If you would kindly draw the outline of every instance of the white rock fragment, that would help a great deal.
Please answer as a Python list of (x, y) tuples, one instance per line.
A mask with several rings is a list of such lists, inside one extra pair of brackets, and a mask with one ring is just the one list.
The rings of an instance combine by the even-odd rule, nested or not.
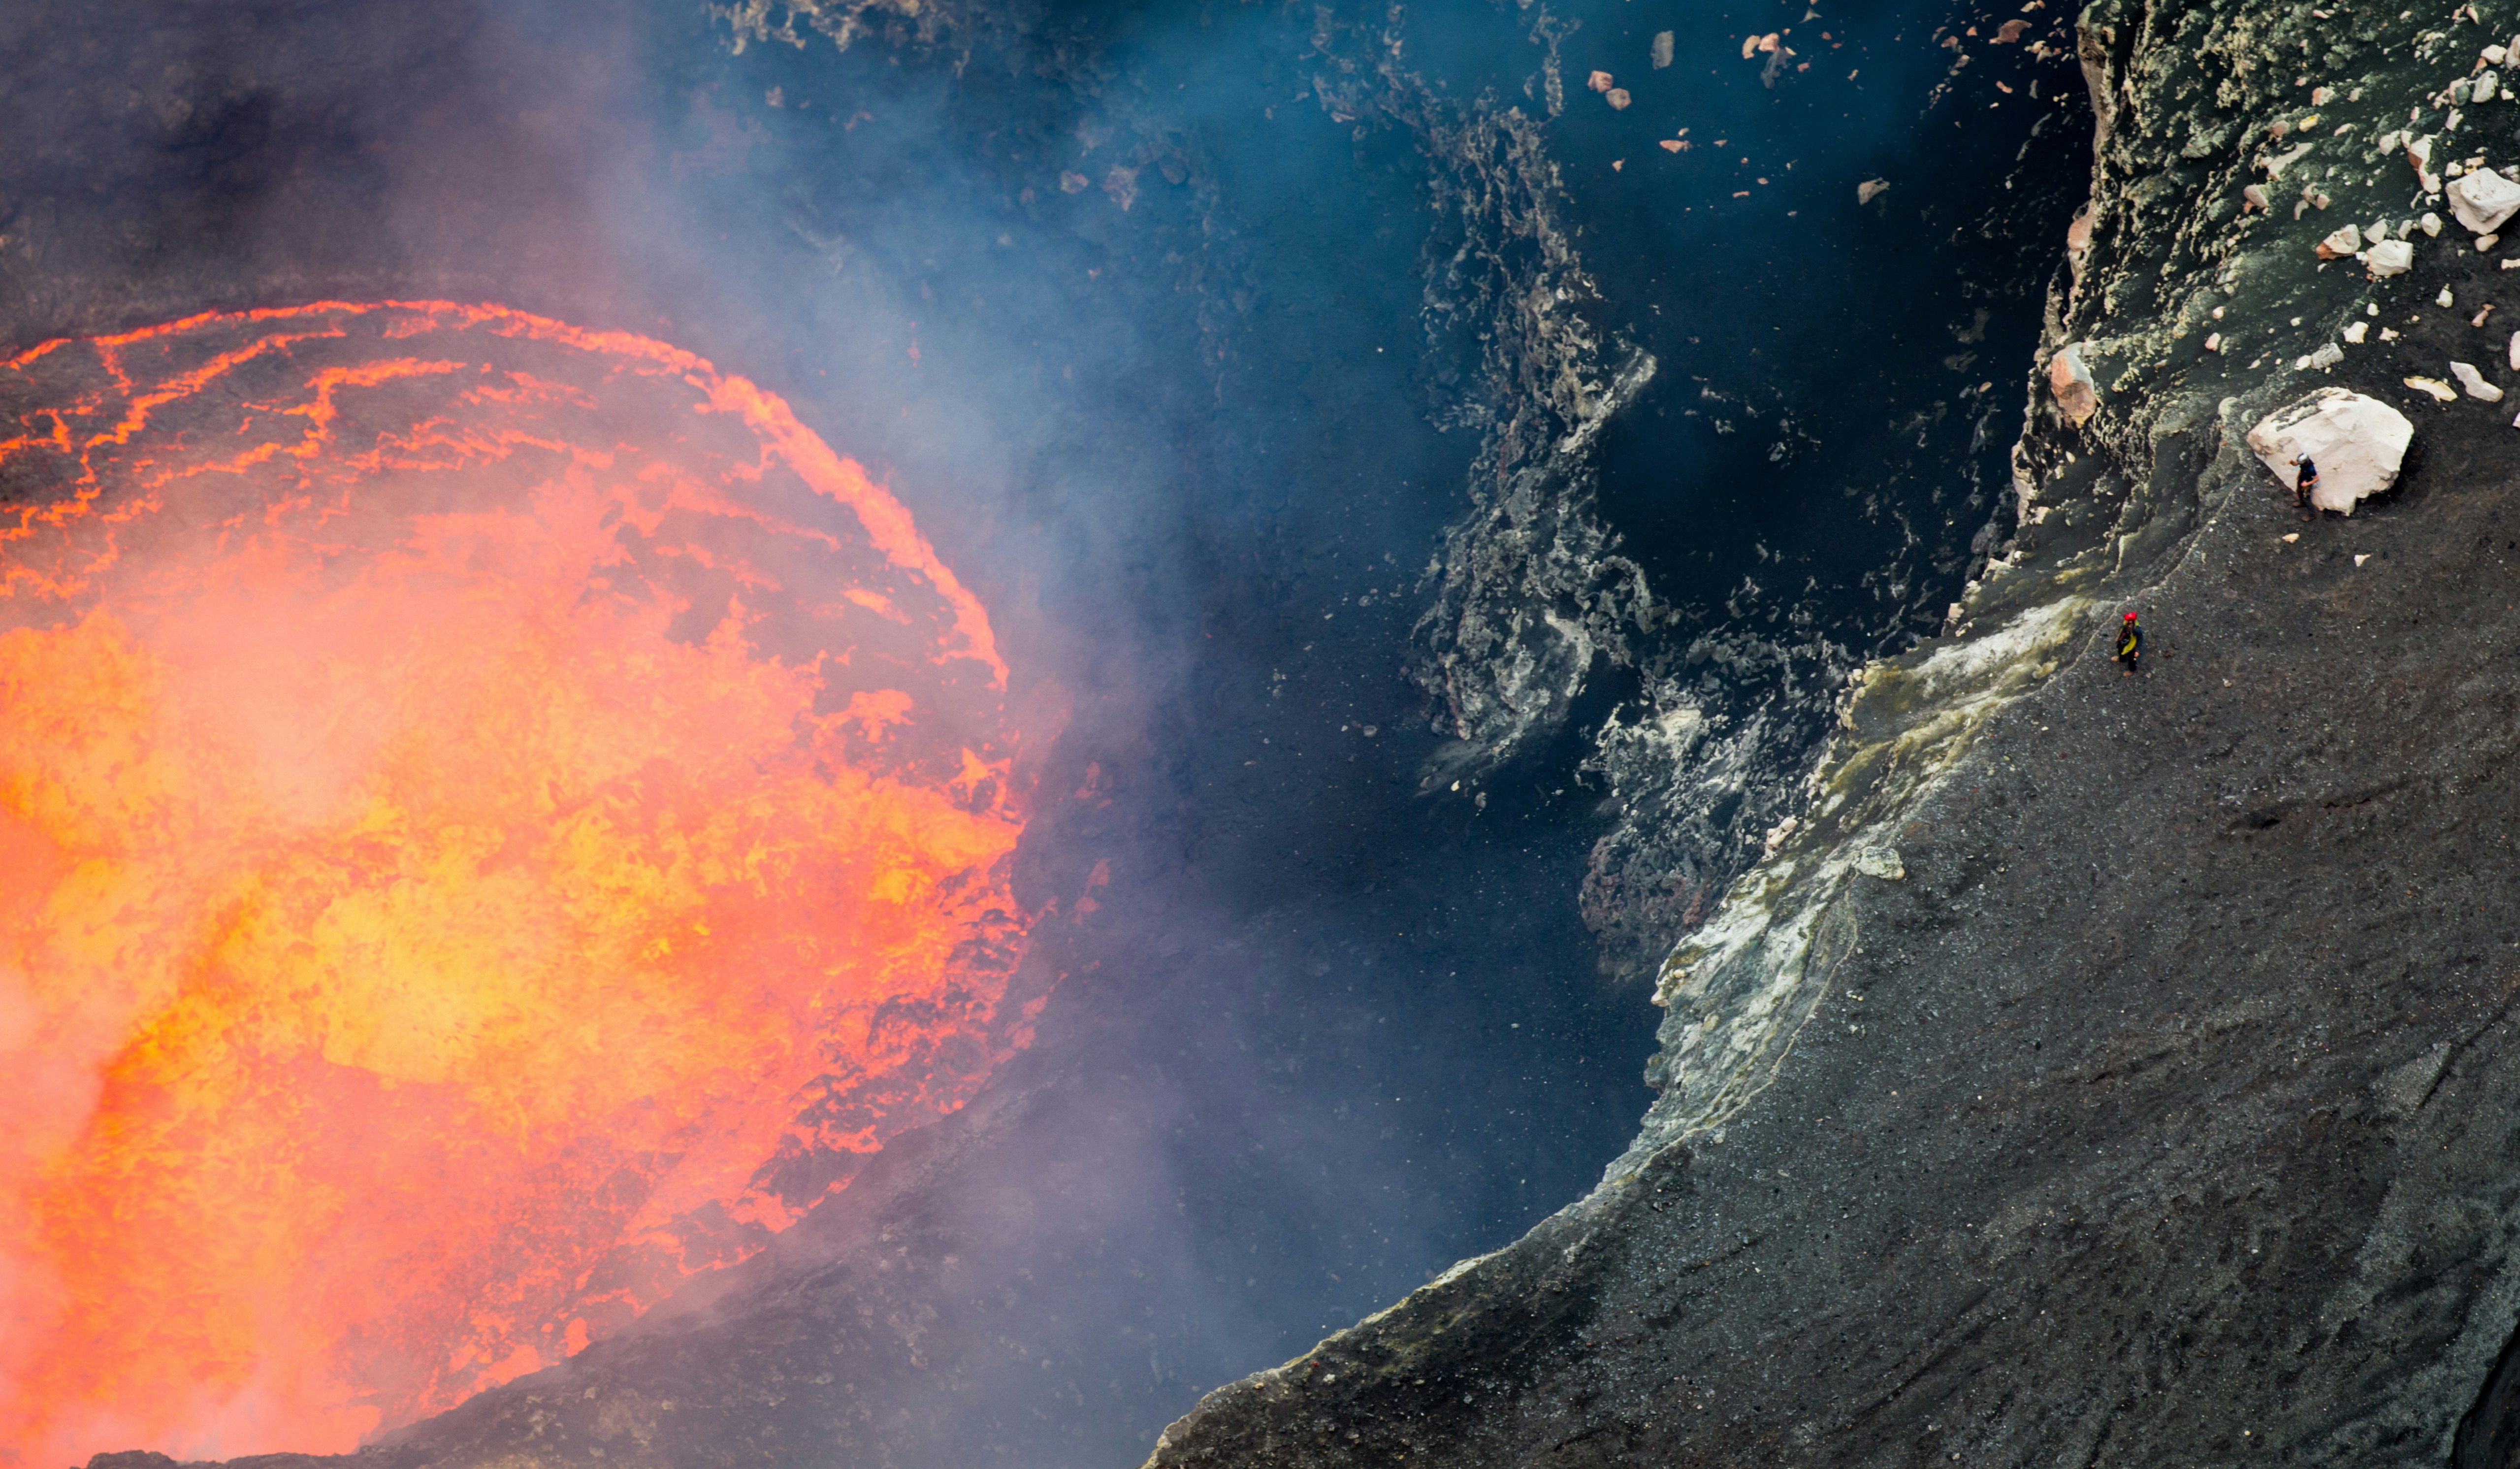
[(2252, 183), (2243, 188), (2244, 213), (2250, 208), (2266, 211), (2271, 211), (2271, 203), (2263, 185)]
[(2209, 352), (2217, 352), (2221, 350), (2222, 340), (2219, 333), (2209, 334), (2203, 344), (2203, 349)]
[(2506, 179), (2490, 167), (2468, 172), (2449, 185), (2448, 196), (2453, 214), (2462, 225), (2479, 235), (2491, 234), (2520, 209), (2520, 184)]
[(2498, 66), (2503, 63), (2508, 53), (2505, 45), (2495, 43), (2484, 46), (2479, 53), (2482, 60), (2489, 65)]
[(2510, 339), (2507, 349), (2507, 361), (2512, 370), (2520, 372), (2520, 331), (2515, 331)]
[(2268, 416), (2246, 435), (2249, 447), (2283, 484), (2292, 483), (2293, 462), (2306, 454), (2316, 460), (2320, 472), (2313, 503), (2350, 515), (2356, 503), (2394, 485), (2412, 434), (2412, 424), (2393, 406), (2362, 394), (2332, 387), (2322, 388)]
[(2488, 69), (2476, 78), (2471, 91), (2471, 101), (2479, 104), (2492, 101), (2497, 94), (2499, 79), (2497, 72)]
[(2332, 89), (2324, 86), (2314, 87), (2310, 98), (2314, 107), (2325, 107), (2335, 94)]
[(2349, 224), (2332, 232), (2318, 243), (2314, 251), (2320, 260), (2329, 260), (2353, 256), (2359, 252), (2362, 242), (2360, 228)]
[(1888, 881), (1900, 881), (1905, 877), (1904, 860), (1895, 849), (1873, 848), (1861, 850), (1853, 860), (1856, 870), (1868, 876)]
[(2362, 229), (2362, 237), (2368, 244), (2375, 245), (2382, 243), (2389, 238), (2389, 224), (2385, 221), (2378, 221)]
[(2289, 544), (2296, 543), (2299, 539), (2299, 532), (2290, 532), (2280, 537), (2281, 543)]
[(2426, 194), (2438, 193), (2443, 187), (2440, 175), (2432, 170), (2431, 163), (2434, 140), (2428, 136), (2413, 139), (2406, 144), (2406, 157), (2418, 175), (2419, 184)]
[(2433, 378), (2421, 376), (2408, 376), (2403, 380), (2406, 386), (2426, 393), (2442, 403), (2456, 401), (2458, 391), (2449, 384)]
[(2370, 559), (2370, 553), (2360, 553), (2353, 557), (2354, 564), (2358, 569)]
[(2081, 344), (2072, 344), (2059, 350), (2051, 360), (2049, 370), (2050, 387), (2060, 410), (2072, 425), (2079, 427), (2097, 410), (2096, 385), (2083, 357)]
[(2436, 305), (2443, 308), (2452, 308), (2455, 302), (2452, 289), (2445, 284), (2436, 298)]
[(2323, 344), (2314, 352), (2300, 357), (2296, 365), (2298, 370), (2328, 370), (2342, 362), (2344, 354), (2340, 346), (2333, 343)]
[(2476, 367), (2463, 361), (2452, 361), (2450, 365), (2452, 374), (2470, 397), (2489, 402), (2500, 402), (2504, 396), (2503, 390), (2486, 380)]
[(2445, 223), (2436, 212), (2428, 211), (2418, 221), (2419, 226), (2428, 237), (2439, 237)]
[(1859, 205), (1868, 205), (1873, 199), (1889, 189), (1892, 185), (1884, 178), (1874, 178), (1860, 182), (1857, 189)]
[(2383, 326), (2379, 333), (2379, 340), (2384, 343), (2393, 342), (2399, 340), (2400, 336), (2394, 329)]
[(2357, 320), (2346, 327), (2341, 335), (2347, 344), (2360, 344), (2364, 343), (2369, 325), (2368, 321)]
[(2364, 253), (2364, 263), (2370, 276), (2377, 278), (2401, 274), (2410, 269), (2413, 256), (2413, 247), (2409, 242), (2400, 239), (2393, 239), (2373, 246)]
[(1665, 30), (1657, 33), (1650, 39), (1649, 58), (1653, 70), (1666, 69), (1673, 64), (1675, 50), (1675, 31)]

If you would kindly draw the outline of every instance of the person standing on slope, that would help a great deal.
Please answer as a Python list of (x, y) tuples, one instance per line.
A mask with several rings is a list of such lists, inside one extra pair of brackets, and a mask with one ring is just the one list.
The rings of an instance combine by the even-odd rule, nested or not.
[(2143, 635), (2136, 611), (2127, 611), (2123, 617), (2115, 660), (2123, 665), (2123, 674), (2130, 676), (2138, 673)]
[(2313, 502), (2313, 495), (2319, 479), (2314, 460), (2307, 454), (2292, 460), (2297, 469), (2295, 489), (2297, 509), (2302, 519), (2309, 520), (2318, 517)]

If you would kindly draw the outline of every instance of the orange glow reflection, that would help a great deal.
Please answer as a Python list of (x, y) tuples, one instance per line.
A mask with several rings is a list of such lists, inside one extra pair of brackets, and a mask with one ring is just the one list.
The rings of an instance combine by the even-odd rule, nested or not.
[(986, 616), (889, 494), (799, 424), (779, 398), (670, 346), (488, 307), (423, 302), (208, 315), (113, 339), (45, 344), (0, 366), (0, 1462), (51, 1466), (128, 1446), (201, 1455), (343, 1448), (602, 1337), (686, 1276), (753, 1253), (894, 1133), (958, 1107), (1016, 1045), (1037, 1003), (1010, 995), (1021, 925), (1006, 878), (1020, 822), (1010, 796), (1005, 673)]

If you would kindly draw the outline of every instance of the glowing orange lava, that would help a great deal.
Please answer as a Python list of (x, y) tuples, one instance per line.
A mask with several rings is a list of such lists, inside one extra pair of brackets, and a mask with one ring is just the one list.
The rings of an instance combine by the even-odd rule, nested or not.
[(1026, 1033), (1032, 1007), (1010, 993), (1021, 925), (1006, 880), (1015, 837), (1003, 667), (985, 615), (891, 497), (757, 387), (665, 344), (487, 307), (426, 302), (211, 314), (116, 338), (49, 344), (0, 365), (0, 1463), (51, 1466), (140, 1446), (185, 1455), (333, 1450), (558, 1358), (632, 1316), (686, 1275), (754, 1252), (894, 1133), (958, 1107)]

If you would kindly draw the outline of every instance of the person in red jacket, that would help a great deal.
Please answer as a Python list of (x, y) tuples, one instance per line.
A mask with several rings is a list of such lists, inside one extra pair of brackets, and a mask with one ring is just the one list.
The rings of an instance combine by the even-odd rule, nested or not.
[(2132, 676), (2138, 672), (2143, 634), (2135, 610), (2124, 613), (2115, 660), (2122, 664), (2124, 675)]

